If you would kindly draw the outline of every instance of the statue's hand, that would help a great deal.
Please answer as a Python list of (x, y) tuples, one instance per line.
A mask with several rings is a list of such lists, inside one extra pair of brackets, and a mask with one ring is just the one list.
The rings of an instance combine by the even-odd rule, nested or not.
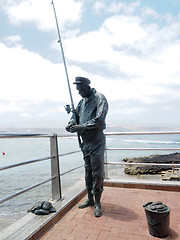
[(77, 132), (81, 132), (86, 128), (82, 125), (74, 125), (70, 127), (70, 132), (72, 133)]
[(71, 132), (70, 128), (74, 125), (75, 125), (75, 121), (73, 119), (72, 121), (68, 123), (68, 125), (64, 128), (69, 132)]
[(70, 127), (68, 125), (65, 127), (66, 131), (70, 132)]
[(74, 119), (71, 119), (71, 120), (66, 127), (65, 126), (66, 131), (71, 132), (70, 129), (73, 125), (76, 125), (76, 123)]

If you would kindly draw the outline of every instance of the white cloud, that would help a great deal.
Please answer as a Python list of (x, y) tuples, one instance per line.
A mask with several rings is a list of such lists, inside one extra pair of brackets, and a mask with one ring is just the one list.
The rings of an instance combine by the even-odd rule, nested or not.
[(0, 54), (1, 76), (1, 89), (4, 89), (1, 93), (1, 99), (10, 100), (17, 100), (30, 99), (33, 101), (40, 101), (46, 99), (61, 100), (66, 99), (66, 92), (64, 89), (66, 83), (63, 78), (65, 78), (64, 73), (63, 64), (54, 64), (44, 59), (39, 55), (28, 51), (25, 49), (15, 47), (11, 48), (6, 47), (4, 44), (0, 44), (0, 48), (1, 56)]
[(53, 108), (46, 110), (46, 109), (41, 111), (41, 112), (36, 115), (40, 117), (49, 116), (53, 116), (55, 114), (59, 113), (63, 113), (64, 112), (65, 114), (65, 109), (62, 107), (55, 107), (52, 109)]
[[(119, 16), (115, 16), (107, 19), (102, 25), (102, 27), (97, 31), (89, 32), (81, 35), (75, 38), (75, 37), (65, 41), (66, 52), (69, 58), (77, 61), (86, 62), (108, 61), (109, 62), (113, 61), (113, 55), (116, 55), (116, 51), (113, 50), (114, 47), (121, 47), (123, 54), (126, 50), (125, 46), (127, 47), (136, 44), (137, 41), (141, 41), (147, 37), (147, 33), (140, 25), (140, 21), (138, 18), (132, 17)], [(118, 55), (121, 56), (121, 52), (118, 52)]]
[(140, 4), (140, 2), (138, 1), (133, 2), (128, 4), (124, 2), (118, 2), (118, 3), (115, 1), (113, 1), (107, 9), (107, 12), (117, 13), (122, 11), (127, 14), (132, 14)]
[(106, 31), (109, 36), (111, 40), (111, 46), (115, 45), (116, 46), (120, 46), (124, 44), (128, 45), (132, 45), (136, 43), (136, 41), (143, 39), (147, 37), (147, 35), (146, 31), (142, 28), (140, 19), (136, 17), (131, 17), (123, 16), (119, 15), (121, 16), (114, 16), (110, 18), (109, 18), (103, 23), (102, 28), (103, 29)]
[(16, 112), (20, 111), (20, 107), (16, 106), (12, 106), (8, 104), (4, 105), (1, 104), (0, 107), (0, 113), (2, 113), (12, 111), (16, 111)]
[(105, 2), (101, 1), (96, 1), (93, 7), (93, 9), (96, 14), (100, 14), (102, 10), (104, 10), (106, 7)]
[(6, 37), (3, 39), (6, 44), (6, 45), (10, 46), (14, 46), (18, 47), (22, 46), (20, 43), (22, 39), (20, 35), (13, 35)]
[[(29, 100), (33, 104), (38, 104), (44, 100), (56, 101), (69, 103), (70, 99), (65, 71), (63, 63), (55, 64), (45, 59), (38, 54), (29, 51), (20, 47), (8, 47), (2, 43), (0, 43), (0, 47), (1, 83), (1, 89), (2, 89), (0, 98), (1, 100), (10, 101), (10, 105), (19, 103), (15, 106), (1, 107), (2, 110), (6, 109), (23, 110), (29, 107)], [(80, 98), (76, 91), (75, 87), (72, 83), (77, 75), (82, 75), (86, 76), (87, 72), (76, 66), (68, 66), (69, 78), (73, 95), (75, 101), (78, 101)]]
[[(98, 61), (106, 62), (107, 69), (111, 70), (111, 66), (113, 66), (112, 71), (116, 68), (116, 72), (122, 73), (122, 77), (112, 79), (114, 78), (103, 77), (102, 82), (107, 83), (102, 86), (110, 100), (124, 99), (122, 98), (130, 99), (134, 97), (142, 99), (147, 102), (153, 102), (154, 95), (159, 95), (168, 94), (168, 88), (162, 85), (166, 83), (178, 84), (180, 75), (179, 66), (180, 54), (180, 44), (178, 38), (178, 28), (179, 24), (175, 21), (172, 22), (165, 26), (150, 23), (145, 25), (140, 17), (123, 16), (116, 16), (106, 19), (99, 30), (86, 33), (65, 41), (66, 51), (69, 60), (70, 59), (81, 63), (94, 64), (100, 62)], [(122, 81), (123, 77), (123, 73), (129, 75), (129, 78)], [(164, 34), (167, 30), (168, 37)], [(111, 84), (111, 92), (108, 91)], [(100, 77), (95, 77), (93, 78), (100, 79)], [(107, 92), (105, 86), (107, 86)]]
[(22, 113), (21, 112), (20, 117), (27, 118), (29, 118), (33, 116), (29, 113)]
[(128, 14), (132, 14), (140, 4), (139, 0), (131, 3), (126, 3), (121, 1), (117, 2), (115, 1), (111, 1), (110, 4), (107, 4), (107, 1), (96, 1), (93, 7), (94, 10), (96, 14), (100, 14), (103, 11), (110, 13), (114, 13), (115, 14), (123, 12), (124, 13)]
[(120, 106), (122, 107), (118, 108), (112, 110), (112, 114), (125, 114), (130, 115), (140, 113), (144, 111), (146, 109), (142, 107), (133, 107), (135, 106), (131, 107), (124, 107)]
[[(35, 24), (37, 28), (44, 31), (48, 31), (54, 29), (55, 29), (55, 19), (53, 9), (53, 7), (51, 3), (53, 1), (49, 0), (22, 0), (18, 1), (16, 0), (13, 0), (9, 1), (4, 1), (1, 3), (1, 7), (5, 10), (8, 15), (9, 19), (12, 24), (33, 23)], [(57, 17), (60, 24), (63, 24), (67, 22), (73, 23), (73, 24), (79, 21), (81, 17), (83, 11), (82, 7), (82, 3), (77, 1), (71, 0), (62, 1), (54, 0), (54, 3), (56, 10)]]
[(148, 6), (146, 6), (142, 8), (142, 16), (145, 17), (152, 17), (158, 19), (160, 18), (160, 16), (155, 10)]

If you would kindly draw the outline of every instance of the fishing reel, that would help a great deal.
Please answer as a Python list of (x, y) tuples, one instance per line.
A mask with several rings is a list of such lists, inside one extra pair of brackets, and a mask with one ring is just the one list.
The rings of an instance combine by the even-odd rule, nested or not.
[(71, 108), (69, 104), (65, 105), (64, 107), (68, 115), (71, 111)]

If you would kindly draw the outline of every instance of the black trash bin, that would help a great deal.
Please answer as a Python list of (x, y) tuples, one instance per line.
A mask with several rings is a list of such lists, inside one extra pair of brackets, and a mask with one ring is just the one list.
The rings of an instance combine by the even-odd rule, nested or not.
[(148, 224), (149, 233), (153, 236), (161, 238), (166, 237), (169, 235), (169, 231), (170, 213), (170, 208), (161, 202), (162, 201), (158, 201), (156, 202), (149, 202), (143, 205), (145, 211)]

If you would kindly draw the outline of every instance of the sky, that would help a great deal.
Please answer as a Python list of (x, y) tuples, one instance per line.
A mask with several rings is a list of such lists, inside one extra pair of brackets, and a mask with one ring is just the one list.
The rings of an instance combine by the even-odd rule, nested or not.
[[(68, 0), (64, 1), (54, 0), (68, 72), (75, 107), (81, 98), (78, 94), (73, 82), (76, 76), (83, 76), (91, 79), (91, 86), (106, 96), (109, 106), (107, 121), (107, 126), (147, 126), (180, 128), (180, 109), (179, 105), (180, 99), (180, 0), (100, 0)], [(62, 57), (53, 9), (52, 0), (0, 0), (0, 80), (1, 84), (0, 105), (0, 128), (17, 127), (65, 127), (70, 117), (64, 110), (64, 105), (70, 104), (69, 92)]]

